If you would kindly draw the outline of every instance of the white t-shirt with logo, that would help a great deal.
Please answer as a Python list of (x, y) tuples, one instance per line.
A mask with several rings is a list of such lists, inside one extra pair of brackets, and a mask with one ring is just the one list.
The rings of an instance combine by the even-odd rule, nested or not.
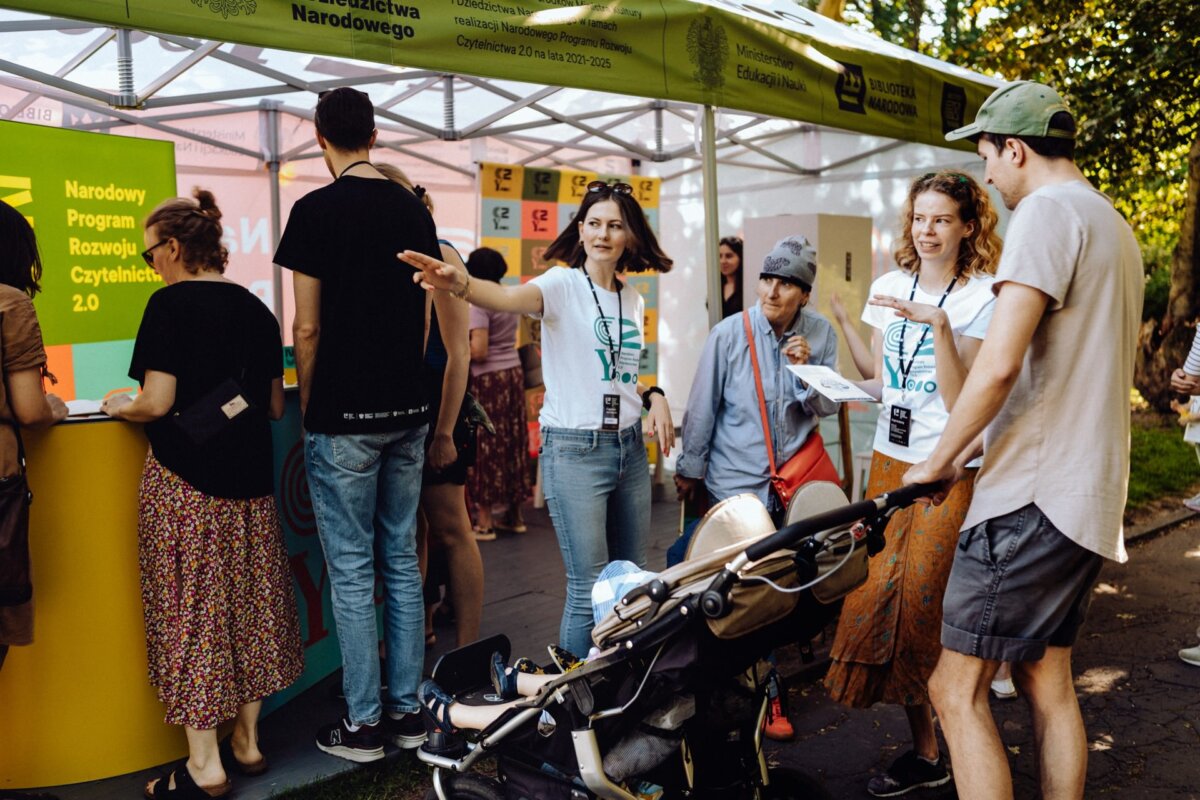
[[(931, 454), (947, 423), (949, 416), (937, 384), (934, 351), (934, 335), (932, 329), (921, 339), (928, 326), (910, 321), (906, 325), (893, 309), (867, 304), (861, 319), (881, 332), (883, 344), (882, 396), (882, 404), (874, 441), (874, 449), (887, 456), (911, 463), (923, 461)], [(966, 285), (958, 287), (947, 296), (943, 305), (955, 338), (965, 336), (977, 339), (984, 338), (995, 304), (991, 276), (970, 277)], [(914, 276), (901, 270), (894, 270), (874, 280), (869, 295), (885, 295), (907, 300), (913, 289)], [(909, 443), (907, 447), (890, 442), (889, 435), (892, 407), (897, 405), (911, 410)], [(936, 306), (943, 295), (925, 293), (918, 284), (912, 301)], [(911, 360), (915, 359), (906, 374), (902, 376), (900, 345), (903, 332), (903, 365), (906, 370)], [(967, 466), (978, 466), (981, 461), (977, 460)], [(914, 350), (920, 341), (920, 350), (914, 355)]]
[[(620, 343), (618, 376), (615, 382), (610, 380), (612, 355), (618, 345), (607, 337), (617, 335), (618, 293), (596, 286), (594, 298), (584, 271), (578, 268), (554, 267), (530, 281), (542, 292), (541, 339), (543, 377), (546, 390), (539, 421), (543, 427), (595, 430), (602, 428), (604, 394), (617, 394), (620, 398), (619, 428), (623, 430), (641, 419), (642, 402), (637, 390), (639, 366), (643, 348), (644, 299), (627, 282), (618, 277), (623, 285), (620, 295)], [(601, 320), (597, 307), (597, 299), (604, 314)]]

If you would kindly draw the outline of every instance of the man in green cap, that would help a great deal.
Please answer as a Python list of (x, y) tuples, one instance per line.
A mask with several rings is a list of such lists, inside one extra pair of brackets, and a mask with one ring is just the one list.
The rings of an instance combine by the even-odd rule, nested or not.
[(1013, 212), (993, 290), (998, 294), (991, 325), (937, 447), (927, 461), (911, 468), (907, 483), (952, 482), (965, 462), (978, 453), (980, 433), (986, 450), (944, 598), (943, 652), (928, 686), (952, 755), (959, 798), (1013, 798), (1007, 757), (988, 705), (988, 688), (1000, 662), (1012, 662), (1014, 679), (1030, 702), (1039, 754), (1042, 797), (1051, 800), (1083, 798), (1088, 746), (1072, 678), (1071, 651), (1089, 606), (1091, 590), (1104, 560), (1126, 561), (1121, 522), (1127, 491), (1130, 424), (1129, 397), (1143, 292), (1143, 272), (1139, 248), (1131, 230), (1106, 197), (1090, 185), (1073, 162), (1076, 124), (1061, 97), (1050, 86), (1020, 81), (998, 89), (981, 106), (974, 122), (947, 134), (949, 140), (972, 138), (986, 164), (985, 176)]

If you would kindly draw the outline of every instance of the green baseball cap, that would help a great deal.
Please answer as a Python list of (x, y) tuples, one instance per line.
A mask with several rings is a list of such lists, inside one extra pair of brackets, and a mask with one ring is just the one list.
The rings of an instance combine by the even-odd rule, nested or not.
[(1018, 81), (1006, 85), (994, 91), (980, 107), (973, 122), (950, 132), (945, 135), (946, 140), (953, 141), (988, 133), (1017, 136), (1046, 137), (1074, 139), (1074, 132), (1050, 127), (1050, 121), (1054, 114), (1069, 111), (1061, 96), (1051, 87), (1031, 81)]

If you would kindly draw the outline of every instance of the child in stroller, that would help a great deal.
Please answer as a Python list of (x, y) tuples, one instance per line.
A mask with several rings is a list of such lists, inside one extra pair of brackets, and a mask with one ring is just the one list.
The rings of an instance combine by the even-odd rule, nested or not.
[[(776, 532), (758, 498), (745, 494), (715, 505), (697, 528), (687, 559), (625, 594), (592, 633), (599, 652), (576, 668), (557, 676), (508, 673), (509, 644), (501, 635), (444, 655), (422, 690), (429, 740), (417, 757), (435, 767), (429, 798), (524, 799), (643, 798), (825, 798), (829, 795), (813, 780), (796, 771), (768, 768), (762, 746), (762, 724), (767, 708), (765, 655), (780, 644), (809, 641), (837, 614), (837, 600), (865, 576), (865, 550), (876, 548), (889, 514), (928, 493), (928, 487), (910, 487), (850, 506), (834, 484), (810, 485), (818, 487), (797, 493), (785, 527)], [(467, 771), (477, 760), (496, 755), (499, 780)], [(501, 680), (492, 680), (498, 668), (502, 677), (513, 677), (519, 698), (507, 701)]]

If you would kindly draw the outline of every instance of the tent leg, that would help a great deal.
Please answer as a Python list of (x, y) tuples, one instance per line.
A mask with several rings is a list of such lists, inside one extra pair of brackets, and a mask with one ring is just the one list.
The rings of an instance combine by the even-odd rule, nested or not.
[[(282, 233), (281, 225), (280, 170), (279, 152), (280, 148), (279, 121), (279, 101), (263, 101), (260, 105), (263, 123), (260, 129), (263, 138), (262, 147), (269, 175), (271, 222), (271, 231), (273, 251), (278, 248)], [(274, 315), (282, 327), (284, 319), (284, 307), (282, 293), (282, 270), (279, 264), (272, 263), (272, 306)]]
[(719, 269), (718, 252), (720, 236), (718, 202), (715, 112), (711, 105), (705, 105), (703, 109), (702, 137), (703, 187), (705, 262), (709, 325), (710, 329), (722, 320), (722, 280)]

